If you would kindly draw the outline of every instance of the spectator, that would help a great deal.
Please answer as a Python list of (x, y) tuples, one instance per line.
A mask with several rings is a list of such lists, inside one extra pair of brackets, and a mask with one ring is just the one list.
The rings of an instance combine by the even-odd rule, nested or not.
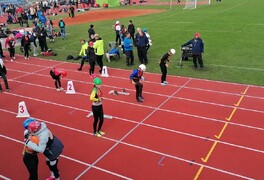
[(129, 23), (127, 31), (130, 33), (133, 43), (134, 43), (135, 29), (134, 25), (131, 19), (129, 22)]
[(74, 7), (71, 5), (69, 9), (69, 17), (74, 18)]
[(61, 18), (58, 24), (59, 28), (60, 28), (61, 36), (64, 41), (65, 38), (65, 27), (66, 27), (65, 23), (62, 18)]
[(133, 41), (131, 39), (130, 33), (128, 32), (127, 31), (126, 36), (124, 39), (124, 48), (126, 56), (126, 62), (127, 66), (134, 65), (134, 61), (133, 48)]
[(199, 64), (199, 65), (202, 70), (203, 66), (202, 54), (204, 51), (204, 43), (202, 39), (201, 40), (200, 35), (199, 33), (195, 33), (194, 38), (189, 41), (181, 46), (182, 47), (190, 44), (192, 45), (192, 49), (193, 61), (194, 67), (196, 70), (198, 66), (197, 65), (197, 59)]
[(87, 55), (86, 52), (88, 47), (88, 43), (83, 39), (82, 41), (81, 39), (81, 45), (82, 43), (81, 49), (79, 55), (79, 57), (82, 57), (82, 59), (80, 67), (77, 69), (80, 71), (82, 71), (82, 68), (86, 59), (87, 59)]
[(97, 76), (94, 74), (95, 65), (96, 57), (96, 56), (93, 46), (94, 43), (91, 41), (89, 41), (89, 45), (87, 51), (86, 55), (87, 53), (87, 55), (90, 67), (89, 70), (90, 77), (93, 78)]
[(38, 56), (38, 55), (37, 51), (38, 47), (36, 42), (37, 36), (35, 32), (31, 34), (30, 38), (30, 42), (34, 43), (33, 44), (33, 56), (36, 56), (34, 57)]
[(121, 45), (121, 40), (120, 36), (121, 26), (119, 25), (119, 21), (116, 21), (116, 25), (115, 23), (114, 28), (116, 36), (116, 40), (115, 40), (117, 44), (118, 42), (118, 45)]
[(103, 63), (102, 58), (103, 60), (104, 50), (104, 43), (101, 37), (97, 34), (94, 35), (94, 36), (96, 40), (93, 47), (95, 51), (97, 64), (98, 64), (100, 68), (99, 72), (100, 74), (102, 73)]
[(47, 52), (48, 50), (47, 41), (46, 43), (47, 32), (44, 27), (41, 27), (40, 30), (39, 36), (38, 36), (40, 48), (41, 48), (41, 52), (44, 53), (42, 52)]
[(27, 31), (23, 37), (22, 36), (21, 42), (21, 46), (22, 46), (24, 50), (24, 54), (25, 60), (28, 60), (29, 58), (30, 42), (30, 39), (28, 34)]
[(27, 15), (24, 10), (21, 14), (22, 20), (22, 27), (25, 23), (27, 28), (28, 26), (29, 28), (28, 17)]
[(139, 60), (141, 64), (146, 64), (144, 65), (148, 64), (147, 53), (146, 48), (149, 42), (147, 37), (143, 31), (139, 28), (138, 27), (137, 32), (138, 32), (135, 37), (135, 44), (137, 48), (138, 56)]
[(51, 21), (47, 21), (46, 25), (47, 37), (49, 38), (50, 42), (54, 42), (53, 33), (53, 28), (51, 23), (49, 22)]
[(5, 44), (5, 48), (8, 48), (8, 50), (10, 54), (11, 61), (15, 60), (15, 47), (16, 41), (13, 34), (12, 33), (7, 37), (9, 38), (6, 38)]
[(89, 39), (92, 39), (91, 36), (92, 35), (96, 34), (95, 33), (94, 29), (94, 25), (92, 24), (91, 24), (89, 29), (88, 30)]

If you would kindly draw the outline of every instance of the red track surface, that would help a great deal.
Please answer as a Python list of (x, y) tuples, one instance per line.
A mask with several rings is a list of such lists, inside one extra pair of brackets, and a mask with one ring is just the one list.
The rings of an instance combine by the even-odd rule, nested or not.
[[(28, 174), (22, 161), (23, 137), (22, 121), (26, 118), (16, 118), (19, 101), (25, 101), (31, 116), (40, 120), (45, 121), (51, 131), (63, 141), (65, 148), (59, 164), (62, 179), (148, 179), (264, 179), (263, 167), (264, 163), (264, 127), (263, 123), (264, 115), (264, 87), (259, 87), (172, 76), (168, 76), (169, 86), (163, 87), (159, 85), (160, 74), (145, 73), (147, 79), (144, 83), (144, 92), (145, 102), (141, 104), (136, 103), (134, 87), (128, 81), (129, 71), (118, 69), (109, 69), (110, 77), (103, 78), (104, 106), (104, 113), (115, 117), (111, 120), (106, 119), (103, 128), (106, 134), (103, 138), (97, 138), (92, 135), (92, 128), (93, 118), (86, 117), (90, 110), (89, 94), (92, 88), (92, 84), (87, 72), (77, 72), (77, 64), (33, 58), (27, 61), (21, 58), (13, 62), (7, 62), (9, 85), (14, 90), (10, 93), (0, 93), (0, 141), (1, 145), (0, 160), (0, 178), (7, 179), (27, 179)], [(68, 95), (63, 92), (56, 92), (53, 81), (49, 75), (49, 70), (54, 66), (67, 69), (69, 75), (61, 81), (66, 89), (67, 80), (72, 80), (77, 93), (73, 95)], [(39, 153), (39, 179), (43, 179), (49, 175), (43, 155)], [(124, 87), (131, 96), (116, 96), (107, 94), (111, 90), (122, 90)]]

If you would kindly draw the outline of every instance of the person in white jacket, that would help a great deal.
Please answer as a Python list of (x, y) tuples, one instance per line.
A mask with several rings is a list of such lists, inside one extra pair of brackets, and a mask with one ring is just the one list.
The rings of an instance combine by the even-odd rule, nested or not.
[(36, 144), (28, 139), (25, 143), (25, 146), (37, 152), (43, 153), (46, 157), (46, 162), (51, 172), (51, 176), (46, 180), (59, 180), (60, 178), (60, 174), (57, 166), (59, 157), (63, 150), (64, 145), (62, 143), (57, 137), (53, 135), (44, 122), (40, 122), (36, 120), (30, 123), (27, 130), (26, 129), (24, 134), (29, 133), (35, 136), (38, 136), (39, 140), (39, 144)]

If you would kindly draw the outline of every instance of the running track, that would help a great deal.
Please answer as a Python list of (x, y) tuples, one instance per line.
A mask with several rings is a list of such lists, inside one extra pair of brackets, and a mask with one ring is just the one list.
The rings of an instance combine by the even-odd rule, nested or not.
[[(160, 74), (145, 73), (144, 92), (145, 102), (141, 104), (136, 103), (134, 86), (128, 82), (129, 71), (118, 69), (108, 69), (110, 77), (103, 78), (104, 106), (105, 114), (114, 116), (113, 120), (106, 119), (103, 128), (106, 134), (102, 139), (92, 136), (92, 127), (93, 119), (86, 117), (90, 110), (89, 94), (92, 88), (92, 81), (87, 72), (87, 64), (82, 72), (76, 71), (79, 64), (33, 58), (27, 61), (21, 58), (13, 62), (5, 62), (8, 69), (9, 84), (13, 91), (0, 94), (0, 141), (1, 145), (0, 158), (0, 178), (7, 179), (28, 179), (28, 174), (22, 160), (23, 138), (23, 132), (22, 123), (25, 118), (16, 118), (19, 101), (25, 101), (31, 116), (45, 122), (51, 131), (61, 139), (65, 146), (64, 151), (59, 163), (62, 179), (153, 179), (264, 179), (263, 169), (264, 165), (264, 88), (259, 86), (253, 86), (173, 76), (168, 76), (169, 86), (163, 87), (159, 85)], [(72, 80), (77, 93), (73, 95), (55, 91), (53, 80), (49, 76), (49, 71), (53, 65), (68, 70), (68, 76), (61, 82), (66, 89), (67, 80)], [(50, 175), (45, 164), (43, 155), (39, 153), (39, 179), (43, 179)], [(116, 96), (107, 94), (111, 90), (121, 91), (124, 87), (130, 96)]]

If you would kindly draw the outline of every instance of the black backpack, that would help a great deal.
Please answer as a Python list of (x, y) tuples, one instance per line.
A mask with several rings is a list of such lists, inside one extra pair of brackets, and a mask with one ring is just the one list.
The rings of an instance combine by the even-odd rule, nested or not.
[(66, 60), (72, 60), (74, 57), (72, 55), (68, 55)]

